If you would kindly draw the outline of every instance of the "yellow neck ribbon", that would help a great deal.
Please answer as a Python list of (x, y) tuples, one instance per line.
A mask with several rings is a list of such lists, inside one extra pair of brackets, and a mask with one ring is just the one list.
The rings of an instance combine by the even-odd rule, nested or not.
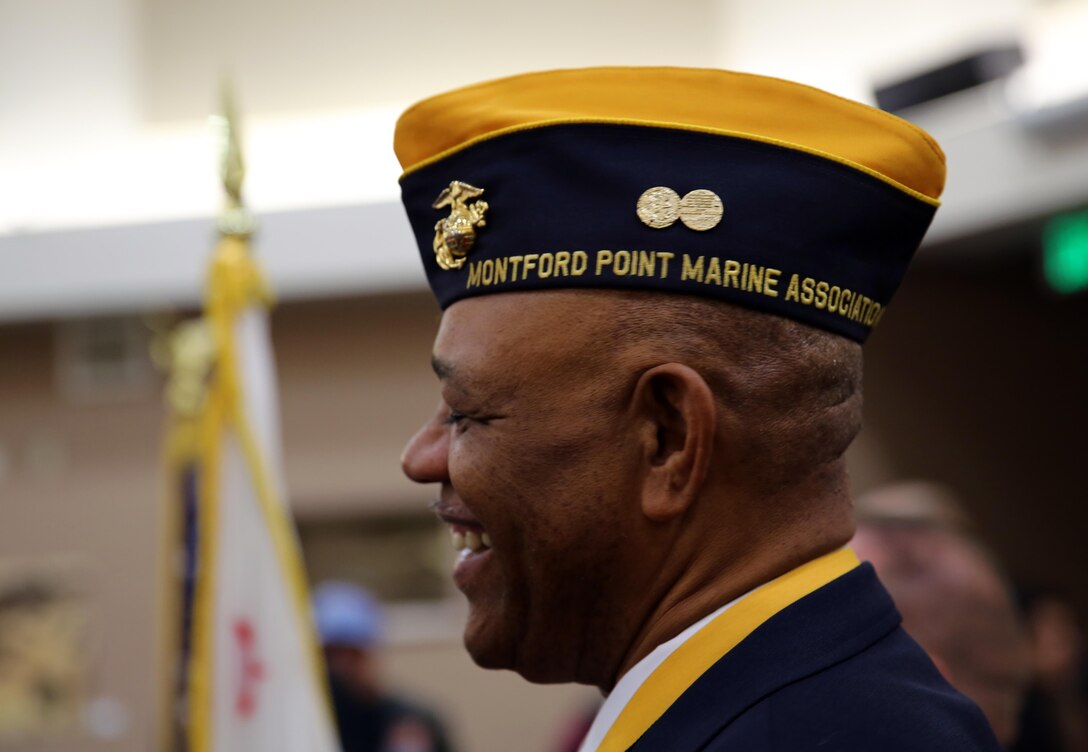
[(646, 680), (623, 709), (598, 748), (598, 752), (623, 752), (631, 747), (679, 698), (700, 676), (765, 622), (788, 606), (857, 567), (860, 563), (853, 551), (844, 548), (806, 563), (754, 591), (726, 610), (678, 647)]

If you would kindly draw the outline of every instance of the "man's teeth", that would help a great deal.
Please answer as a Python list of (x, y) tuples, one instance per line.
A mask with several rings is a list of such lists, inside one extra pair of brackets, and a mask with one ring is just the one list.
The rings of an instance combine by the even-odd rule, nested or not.
[(473, 551), (476, 551), (482, 548), (482, 542), (479, 534), (473, 531), (469, 531), (465, 533), (465, 547)]
[(491, 541), (490, 537), (486, 532), (480, 533), (471, 530), (463, 532), (451, 530), (451, 539), (452, 545), (455, 550), (467, 550), (473, 552), (478, 552), (487, 549), (491, 547)]

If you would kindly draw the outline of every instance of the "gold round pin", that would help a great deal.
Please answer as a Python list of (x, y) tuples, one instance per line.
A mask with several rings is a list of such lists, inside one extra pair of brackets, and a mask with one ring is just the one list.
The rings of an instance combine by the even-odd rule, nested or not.
[(723, 204), (719, 196), (711, 191), (703, 189), (697, 189), (686, 194), (679, 202), (679, 217), (683, 224), (692, 230), (701, 231), (710, 230), (719, 224), (723, 215)]
[(681, 199), (675, 191), (667, 187), (657, 186), (646, 190), (638, 199), (636, 210), (638, 216), (642, 222), (650, 227), (659, 229), (668, 227), (677, 221), (680, 215)]

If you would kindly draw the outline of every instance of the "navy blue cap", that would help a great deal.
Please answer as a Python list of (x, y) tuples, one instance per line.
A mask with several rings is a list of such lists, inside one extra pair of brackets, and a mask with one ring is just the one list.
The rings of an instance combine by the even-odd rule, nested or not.
[(567, 288), (648, 290), (705, 296), (784, 316), (863, 342), (880, 319), (934, 215), (944, 176), (943, 155), (931, 138), (912, 125), (875, 109), (790, 82), (722, 71), (606, 68), (536, 74), (491, 82), (427, 100), (406, 112), (398, 125), (397, 150), (406, 169), (401, 192), (431, 288), (443, 309), (465, 297), (501, 292)]

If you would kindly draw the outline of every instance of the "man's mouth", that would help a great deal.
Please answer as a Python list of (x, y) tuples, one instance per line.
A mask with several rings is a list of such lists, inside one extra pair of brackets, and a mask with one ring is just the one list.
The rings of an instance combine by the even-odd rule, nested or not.
[(467, 593), (475, 589), (473, 583), (477, 580), (492, 558), (491, 537), (479, 520), (460, 501), (449, 499), (438, 499), (432, 505), (432, 509), (448, 527), (452, 546), (459, 554), (453, 573), (453, 579), (458, 588)]
[(452, 546), (456, 551), (470, 553), (481, 553), (490, 549), (492, 544), (490, 535), (478, 521), (460, 505), (455, 505), (438, 499), (432, 506), (435, 512), (449, 528)]
[(451, 522), (447, 521), (450, 531), (452, 545), (455, 550), (473, 553), (478, 553), (491, 549), (491, 536), (478, 525), (468, 526), (463, 523)]

